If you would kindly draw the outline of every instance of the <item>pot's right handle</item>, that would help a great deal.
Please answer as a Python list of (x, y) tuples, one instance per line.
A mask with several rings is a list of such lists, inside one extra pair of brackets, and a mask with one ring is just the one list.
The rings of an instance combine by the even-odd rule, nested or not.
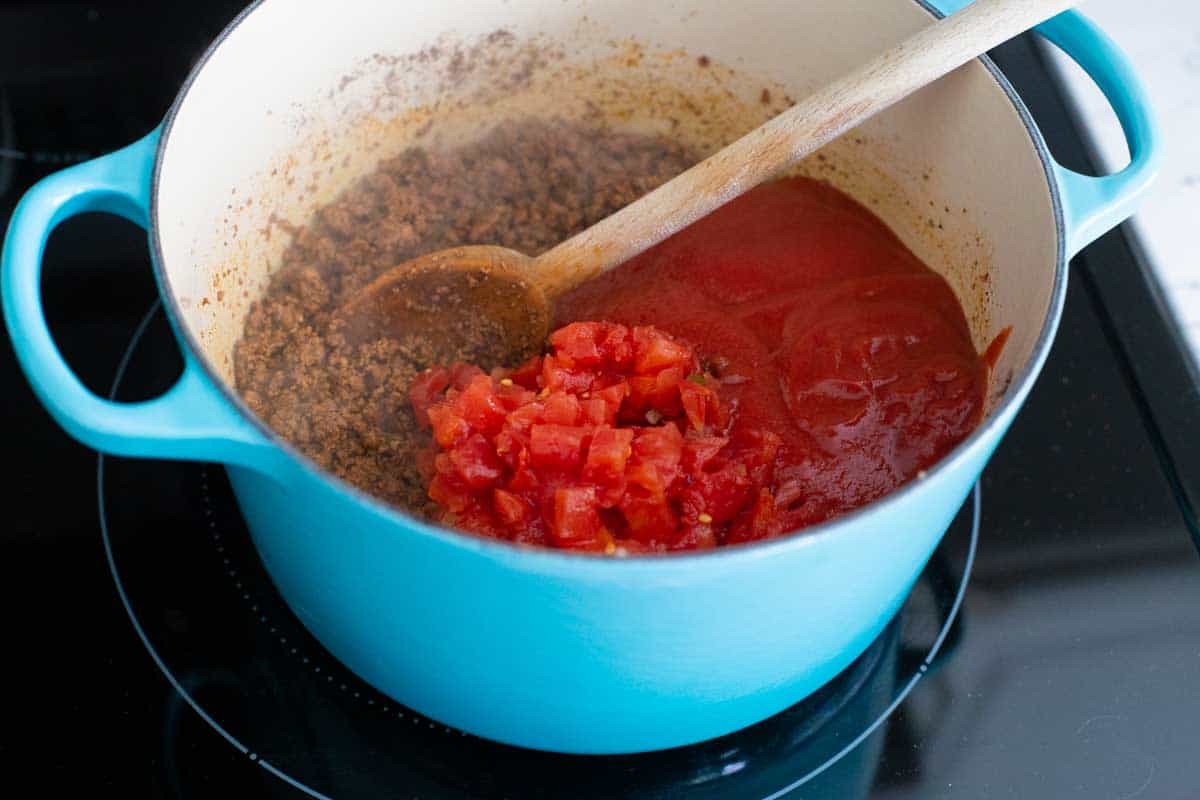
[[(1035, 30), (1073, 59), (1092, 79), (1111, 105), (1123, 129), (1130, 155), (1130, 164), (1115, 174), (1099, 177), (1083, 175), (1054, 162), (1053, 168), (1062, 199), (1068, 256), (1073, 256), (1097, 238), (1132, 215), (1158, 172), (1162, 158), (1161, 137), (1144, 87), (1124, 54), (1107, 35), (1088, 19), (1074, 11), (1066, 11), (1039, 25)], [(942, 14), (949, 14), (969, 4), (970, 0), (923, 0)]]
[(41, 180), (26, 193), (14, 211), (4, 244), (0, 286), (5, 320), (17, 358), (40, 401), (69, 434), (94, 449), (113, 454), (140, 457), (213, 461), (251, 466), (268, 473), (278, 450), (220, 394), (191, 354), (184, 349), (184, 371), (174, 386), (156, 399), (132, 403), (115, 402), (97, 396), (82, 383), (63, 359), (47, 325), (41, 301), (42, 256), (51, 231), (65, 219), (83, 212), (102, 211), (119, 215), (147, 228), (149, 221), (150, 184), (159, 131), (117, 152), (66, 169)]
[(1100, 236), (1121, 223), (1133, 214), (1159, 170), (1162, 158), (1161, 138), (1144, 88), (1128, 60), (1110, 38), (1093, 23), (1076, 12), (1066, 12), (1040, 25), (1037, 31), (1067, 54), (1089, 75), (1111, 104), (1124, 132), (1131, 160), (1125, 168), (1109, 176), (1092, 177), (1069, 170), (1056, 162), (1054, 168), (1061, 191), (1069, 255), (1074, 255)]

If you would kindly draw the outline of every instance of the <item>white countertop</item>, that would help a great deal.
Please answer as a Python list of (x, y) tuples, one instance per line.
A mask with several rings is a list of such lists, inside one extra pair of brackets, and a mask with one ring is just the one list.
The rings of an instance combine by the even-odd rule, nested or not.
[[(1195, 357), (1200, 362), (1200, 151), (1200, 4), (1192, 0), (1086, 0), (1079, 9), (1104, 29), (1128, 55), (1146, 86), (1161, 126), (1166, 152), (1162, 171), (1133, 222)], [(1074, 64), (1064, 57), (1058, 60), (1074, 94), (1077, 106), (1090, 125), (1094, 139), (1110, 170), (1127, 163), (1128, 153), (1117, 121), (1100, 93)]]

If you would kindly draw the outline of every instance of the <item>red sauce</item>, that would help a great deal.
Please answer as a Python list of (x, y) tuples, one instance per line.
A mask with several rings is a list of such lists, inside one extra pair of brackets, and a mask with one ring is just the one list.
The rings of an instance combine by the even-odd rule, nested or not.
[[(721, 439), (711, 470), (729, 469), (750, 476), (731, 493), (719, 491), (687, 500), (681, 493), (708, 479), (705, 465), (676, 463), (661, 498), (672, 516), (641, 525), (597, 502), (595, 513), (575, 514), (603, 490), (589, 488), (568, 497), (553, 494), (521, 499), (527, 506), (517, 527), (496, 524), (495, 498), (486, 514), (464, 522), (462, 507), (445, 521), (488, 535), (520, 540), (519, 527), (536, 543), (594, 549), (689, 549), (769, 537), (834, 517), (889, 492), (941, 458), (974, 428), (982, 414), (989, 365), (975, 352), (964, 315), (949, 284), (923, 264), (870, 212), (832, 187), (796, 177), (760, 186), (638, 257), (562, 298), (557, 309), (559, 320), (604, 320), (629, 326), (654, 326), (698, 362), (679, 362), (660, 388), (661, 397), (615, 408), (608, 427), (648, 427), (645, 410), (656, 411), (658, 427), (674, 426), (682, 439)], [(540, 403), (534, 392), (570, 390), (573, 361), (555, 383), (528, 365), (509, 380)], [(712, 420), (696, 427), (680, 404), (680, 385), (712, 389)], [(628, 383), (649, 377), (608, 363), (603, 368)], [(562, 534), (558, 527), (586, 517), (583, 535)], [(561, 332), (550, 362), (573, 346)], [(678, 370), (709, 375), (703, 384), (686, 381)], [(441, 397), (425, 388), (417, 411)], [(567, 444), (586, 459), (589, 439)], [(600, 485), (577, 474), (575, 487)], [(433, 383), (449, 385), (448, 372)]]

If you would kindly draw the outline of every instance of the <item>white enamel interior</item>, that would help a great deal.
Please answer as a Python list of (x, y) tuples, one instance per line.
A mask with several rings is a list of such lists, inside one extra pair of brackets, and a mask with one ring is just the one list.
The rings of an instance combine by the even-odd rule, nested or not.
[[(523, 113), (577, 115), (589, 99), (618, 125), (667, 129), (667, 115), (682, 121), (677, 130), (699, 148), (713, 149), (781, 108), (786, 96), (796, 98), (932, 21), (915, 0), (746, 0), (740, 4), (698, 0), (476, 0), (458, 3), (375, 0), (315, 3), (298, 0), (264, 0), (220, 43), (187, 91), (167, 135), (156, 197), (162, 264), (185, 325), (216, 373), (231, 381), (233, 348), (249, 305), (262, 293), (288, 242), (287, 232), (379, 161), (413, 143), (424, 128), (427, 146), (475, 135), (494, 119)], [(925, 262), (946, 276), (959, 294), (980, 349), (1006, 325), (1014, 328), (996, 373), (993, 403), (1030, 355), (1047, 316), (1057, 257), (1055, 217), (1044, 168), (1014, 105), (982, 64), (974, 62), (863, 126), (801, 168), (829, 179), (878, 213)], [(512, 75), (528, 75), (514, 89)]]

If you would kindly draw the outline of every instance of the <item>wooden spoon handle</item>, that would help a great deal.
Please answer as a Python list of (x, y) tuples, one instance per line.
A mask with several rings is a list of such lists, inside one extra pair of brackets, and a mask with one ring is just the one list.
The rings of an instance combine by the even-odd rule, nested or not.
[(584, 281), (631, 258), (783, 170), (851, 128), (990, 49), (1077, 4), (1080, 0), (977, 0), (968, 7), (933, 24), (840, 79), (828, 85), (665, 184), (536, 259), (537, 280), (550, 300)]

